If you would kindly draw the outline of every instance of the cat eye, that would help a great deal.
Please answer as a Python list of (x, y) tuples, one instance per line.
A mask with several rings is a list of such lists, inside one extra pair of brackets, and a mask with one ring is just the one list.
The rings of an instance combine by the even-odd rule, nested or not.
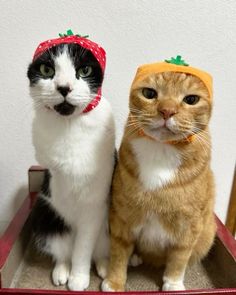
[(40, 71), (43, 76), (43, 77), (47, 78), (51, 78), (53, 77), (55, 72), (53, 68), (44, 64), (41, 64), (40, 67)]
[(82, 67), (78, 69), (77, 74), (77, 78), (81, 77), (84, 78), (90, 76), (92, 72), (92, 67), (90, 66), (84, 66), (86, 67)]
[(187, 95), (189, 96), (185, 96), (183, 100), (184, 102), (190, 105), (195, 105), (200, 99), (201, 98), (197, 95)]
[(157, 94), (156, 90), (155, 90), (151, 88), (143, 88), (142, 91), (143, 96), (148, 99), (150, 99), (157, 98)]

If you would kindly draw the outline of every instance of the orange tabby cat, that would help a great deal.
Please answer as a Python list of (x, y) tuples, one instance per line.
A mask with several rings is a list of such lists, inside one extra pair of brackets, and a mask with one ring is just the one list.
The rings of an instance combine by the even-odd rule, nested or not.
[(112, 203), (110, 211), (111, 245), (111, 254), (108, 275), (102, 285), (102, 291), (124, 291), (126, 281), (128, 260), (135, 249), (144, 261), (152, 263), (156, 265), (165, 264), (162, 290), (184, 290), (184, 276), (186, 267), (190, 261), (199, 260), (205, 256), (213, 243), (215, 232), (215, 225), (213, 212), (214, 196), (214, 186), (213, 177), (210, 167), (211, 147), (208, 126), (212, 108), (212, 101), (211, 78), (205, 73), (190, 67), (185, 70), (184, 66), (167, 66), (168, 72), (154, 64), (140, 67), (131, 87), (130, 98), (130, 111), (119, 153), (118, 164), (115, 171), (112, 192)]

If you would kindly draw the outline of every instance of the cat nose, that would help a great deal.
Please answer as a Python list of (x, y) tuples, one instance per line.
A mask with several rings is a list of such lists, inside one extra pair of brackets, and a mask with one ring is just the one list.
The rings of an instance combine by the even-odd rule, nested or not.
[(62, 95), (64, 97), (66, 97), (69, 92), (71, 92), (71, 91), (70, 87), (66, 86), (58, 86), (57, 89)]
[(174, 108), (162, 108), (164, 109), (160, 109), (159, 112), (164, 119), (166, 120), (168, 119), (177, 113), (177, 110)]

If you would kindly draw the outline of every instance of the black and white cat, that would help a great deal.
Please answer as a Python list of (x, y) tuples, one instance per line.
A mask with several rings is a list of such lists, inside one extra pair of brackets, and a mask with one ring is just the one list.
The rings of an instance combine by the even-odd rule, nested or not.
[(85, 113), (83, 111), (89, 103), (94, 100), (102, 83), (104, 73), (98, 61), (89, 49), (85, 49), (78, 44), (60, 44), (45, 51), (31, 63), (28, 69), (28, 77), (30, 81), (30, 93), (33, 99), (35, 112), (33, 124), (33, 140), (36, 158), (41, 165), (49, 170), (46, 174), (43, 188), (32, 214), (33, 229), (37, 244), (42, 251), (52, 255), (55, 261), (55, 265), (52, 274), (52, 280), (55, 285), (62, 285), (68, 283), (69, 290), (84, 290), (89, 286), (91, 260), (94, 260), (99, 274), (104, 277), (106, 269), (106, 260), (109, 254), (109, 244), (106, 230), (108, 199), (114, 163), (115, 138), (114, 123), (111, 107), (103, 96), (96, 107)]

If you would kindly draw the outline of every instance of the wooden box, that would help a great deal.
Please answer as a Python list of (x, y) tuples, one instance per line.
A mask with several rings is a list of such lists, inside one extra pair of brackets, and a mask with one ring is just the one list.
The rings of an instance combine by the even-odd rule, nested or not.
[[(44, 171), (41, 167), (33, 166), (29, 171), (29, 193), (3, 235), (0, 237), (0, 294), (77, 294), (98, 293), (101, 281), (92, 269), (91, 284), (89, 291), (79, 292), (73, 292), (66, 290), (66, 287), (54, 287), (51, 282), (50, 275), (52, 268), (52, 261), (47, 257), (40, 255), (32, 246), (30, 241), (28, 217), (33, 206), (43, 178)], [(128, 272), (127, 291), (132, 294), (196, 294), (236, 294), (236, 242), (229, 232), (216, 216), (216, 221), (218, 229), (215, 243), (208, 256), (201, 264), (195, 265), (187, 269), (185, 283), (188, 290), (176, 292), (160, 292), (157, 287), (162, 285), (161, 279), (163, 270), (152, 269), (142, 265), (136, 268), (130, 267)]]

